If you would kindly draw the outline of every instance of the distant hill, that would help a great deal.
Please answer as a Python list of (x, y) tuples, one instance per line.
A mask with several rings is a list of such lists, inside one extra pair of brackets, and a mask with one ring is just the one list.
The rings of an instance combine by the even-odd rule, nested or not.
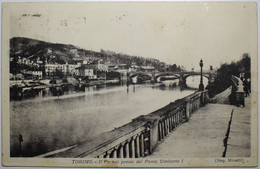
[(59, 44), (46, 42), (33, 39), (26, 38), (20, 37), (17, 37), (10, 39), (10, 57), (14, 57), (15, 58), (19, 56), (24, 58), (28, 58), (31, 60), (38, 60), (36, 59), (47, 61), (47, 62), (63, 64), (67, 62), (72, 63), (74, 63), (73, 58), (92, 60), (104, 58), (104, 55), (100, 53), (83, 49), (80, 48), (72, 45)]
[[(63, 64), (67, 63), (72, 64), (76, 63), (75, 59), (76, 60), (81, 59), (91, 62), (102, 59), (105, 62), (112, 64), (125, 64), (129, 66), (133, 64), (140, 66), (154, 66), (158, 70), (165, 70), (167, 63), (161, 62), (157, 59), (140, 57), (141, 56), (131, 56), (126, 54), (113, 52), (114, 51), (105, 50), (101, 49), (100, 52), (97, 52), (84, 49), (72, 45), (52, 43), (28, 38), (20, 37), (15, 37), (10, 39), (10, 56), (13, 60), (17, 60), (18, 56), (22, 58), (27, 58), (33, 61), (42, 61), (42, 63)], [(20, 72), (20, 70), (13, 70), (15, 66), (12, 65), (17, 65), (12, 60), (10, 72)]]

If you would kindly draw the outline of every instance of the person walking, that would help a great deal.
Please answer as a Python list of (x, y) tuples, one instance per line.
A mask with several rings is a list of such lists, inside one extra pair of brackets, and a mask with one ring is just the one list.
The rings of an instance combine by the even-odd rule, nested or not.
[(243, 82), (244, 89), (245, 95), (245, 97), (250, 96), (249, 91), (249, 84), (246, 78)]

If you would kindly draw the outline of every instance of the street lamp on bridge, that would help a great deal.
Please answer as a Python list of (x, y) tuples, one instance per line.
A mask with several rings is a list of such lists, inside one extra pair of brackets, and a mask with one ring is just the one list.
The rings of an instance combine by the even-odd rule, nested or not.
[(199, 87), (199, 91), (203, 91), (204, 89), (203, 81), (202, 70), (203, 65), (203, 61), (201, 58), (200, 63), (201, 64), (199, 64), (201, 68), (201, 77)]

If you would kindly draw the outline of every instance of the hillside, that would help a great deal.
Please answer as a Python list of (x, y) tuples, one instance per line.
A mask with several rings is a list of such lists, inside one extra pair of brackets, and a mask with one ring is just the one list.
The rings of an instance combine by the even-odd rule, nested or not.
[(100, 53), (92, 51), (82, 49), (78, 47), (72, 45), (58, 44), (41, 41), (27, 38), (16, 37), (11, 39), (10, 40), (10, 57), (16, 58), (19, 56), (23, 58), (28, 58), (31, 60), (37, 60), (47, 61), (47, 63), (56, 63), (63, 64), (67, 62), (70, 63), (74, 63), (73, 58), (83, 59), (88, 60), (92, 60), (104, 58), (104, 55)]
[(166, 65), (164, 62), (160, 62), (159, 60), (151, 58), (146, 58), (138, 56), (131, 56), (129, 55), (101, 49), (101, 52), (97, 52), (83, 49), (72, 45), (60, 44), (46, 42), (33, 39), (26, 38), (20, 37), (15, 37), (10, 40), (10, 57), (14, 58), (18, 58), (19, 55), (22, 58), (28, 58), (31, 60), (40, 60), (46, 63), (63, 64), (67, 62), (71, 64), (75, 63), (75, 59), (82, 59), (86, 60), (90, 62), (101, 59), (106, 62), (113, 64), (125, 64), (129, 65), (134, 64), (141, 66), (153, 66), (158, 69), (164, 69)]

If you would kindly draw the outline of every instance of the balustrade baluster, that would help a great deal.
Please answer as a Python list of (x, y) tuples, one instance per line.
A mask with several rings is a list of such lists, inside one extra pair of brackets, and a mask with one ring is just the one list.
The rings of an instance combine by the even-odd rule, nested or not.
[(127, 150), (126, 142), (125, 144), (124, 142), (123, 149), (123, 158), (126, 158)]
[(107, 152), (103, 155), (103, 158), (107, 158), (108, 155)]
[(171, 118), (172, 114), (170, 114), (169, 117), (169, 132), (173, 131), (172, 130), (172, 125)]
[(174, 121), (175, 112), (172, 116), (172, 124), (173, 122), (172, 126), (173, 124), (172, 128), (174, 131), (175, 127), (175, 119)]
[(159, 121), (158, 126), (158, 139), (160, 142), (162, 138), (161, 137), (161, 123)]
[(115, 148), (111, 153), (110, 159), (111, 158), (117, 158), (117, 152)]
[(162, 140), (164, 138), (165, 134), (164, 124), (164, 120), (162, 120)]
[(180, 120), (179, 112), (177, 112), (177, 126), (179, 126), (180, 122), (180, 121), (179, 118)]
[(125, 153), (126, 156), (124, 157), (129, 158), (130, 153), (129, 148), (129, 143), (127, 141), (125, 144), (125, 148), (126, 152), (125, 150), (126, 155)]
[(183, 111), (180, 111), (180, 117), (181, 115), (180, 121), (181, 119), (181, 125), (183, 122)]
[(197, 109), (197, 98), (195, 96), (194, 105), (194, 111), (198, 110)]
[(167, 135), (167, 128), (166, 119), (164, 119), (164, 137), (168, 136)]
[(183, 121), (183, 113), (184, 112), (180, 111), (180, 121), (181, 125)]
[(179, 124), (183, 123), (182, 122), (181, 115), (182, 113), (179, 111), (178, 110), (179, 116)]
[(140, 137), (140, 153), (141, 157), (144, 157), (144, 134), (142, 133)]
[(191, 103), (191, 111), (193, 114), (194, 108), (194, 103), (192, 98)]
[(190, 107), (189, 108), (190, 114), (194, 113), (192, 111), (192, 105), (190, 101), (189, 104), (190, 102)]
[(139, 136), (137, 136), (135, 141), (136, 145), (136, 157), (139, 158), (140, 156), (140, 145)]
[(180, 124), (180, 112), (178, 112), (178, 127)]
[(195, 108), (195, 112), (197, 109), (197, 98), (196, 98), (194, 104)]
[(118, 156), (120, 158), (124, 158), (124, 148), (122, 144), (119, 149)]
[(177, 115), (177, 126), (179, 126), (180, 122), (180, 116), (178, 111), (176, 117)]
[(198, 101), (200, 101), (198, 96), (197, 101), (197, 108), (199, 109), (200, 102)]
[(104, 155), (106, 154), (102, 154), (98, 156), (96, 157), (98, 158), (104, 158)]
[(174, 125), (172, 117), (173, 117), (173, 114), (171, 114), (170, 119), (170, 128), (172, 133), (173, 129), (173, 125)]
[(107, 157), (105, 158), (112, 158), (112, 153), (113, 152), (109, 151)]
[(168, 133), (169, 125), (168, 127), (169, 122), (168, 124), (168, 118), (166, 116), (165, 120), (166, 128), (166, 133), (165, 131), (166, 135), (167, 136), (169, 132)]
[(175, 112), (174, 117), (175, 124), (175, 128), (176, 128), (178, 124), (177, 123), (177, 112)]
[(194, 98), (193, 104), (194, 110), (192, 111), (196, 111), (196, 106), (195, 101), (196, 103), (196, 98)]
[(195, 104), (194, 102), (195, 106), (195, 112), (197, 109), (197, 98), (195, 98)]
[(170, 117), (168, 117), (168, 133), (172, 132), (171, 131), (171, 126)]
[(171, 126), (170, 119), (170, 115), (168, 118), (168, 133), (172, 132), (171, 131)]
[(180, 111), (178, 111), (179, 115), (179, 122), (181, 125), (182, 121), (182, 112)]
[(131, 156), (129, 157), (134, 158), (135, 158), (135, 150), (134, 139), (132, 139), (130, 143), (131, 151)]
[(163, 138), (163, 121), (160, 121), (160, 137), (162, 141)]
[(178, 114), (179, 112), (179, 122), (181, 125), (182, 121), (182, 113), (179, 109)]
[(174, 128), (176, 128), (176, 111), (173, 116), (174, 124)]

